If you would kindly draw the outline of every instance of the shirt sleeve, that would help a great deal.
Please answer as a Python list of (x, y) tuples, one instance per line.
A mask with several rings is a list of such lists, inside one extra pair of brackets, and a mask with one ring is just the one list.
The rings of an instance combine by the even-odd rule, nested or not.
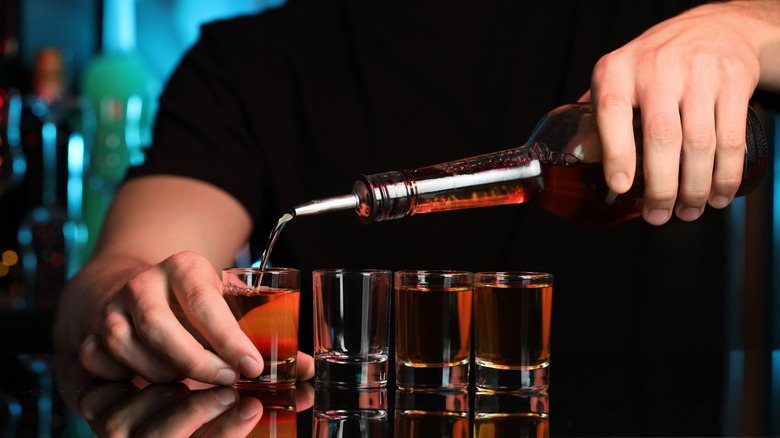
[(199, 40), (185, 55), (170, 78), (161, 96), (153, 133), (152, 144), (147, 150), (144, 163), (128, 170), (127, 180), (148, 175), (172, 175), (194, 178), (214, 185), (235, 197), (255, 218), (260, 213), (262, 195), (259, 197), (263, 176), (263, 159), (247, 113), (238, 72), (240, 67), (236, 45), (229, 43), (238, 36), (222, 31), (229, 24), (217, 22), (204, 26)]

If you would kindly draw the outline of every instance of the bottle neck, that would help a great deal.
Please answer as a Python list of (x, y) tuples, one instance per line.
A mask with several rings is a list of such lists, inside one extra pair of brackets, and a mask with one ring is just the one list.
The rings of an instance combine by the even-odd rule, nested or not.
[(508, 204), (525, 203), (543, 190), (542, 167), (557, 156), (549, 153), (543, 145), (533, 144), (517, 148), (421, 168), (410, 171), (403, 170), (363, 176), (354, 186), (353, 192), (361, 202), (356, 212), (363, 222), (381, 221), (400, 218), (414, 214)]
[(135, 0), (105, 0), (103, 6), (102, 39), (102, 53), (109, 55), (114, 55), (132, 52), (136, 47), (135, 10)]

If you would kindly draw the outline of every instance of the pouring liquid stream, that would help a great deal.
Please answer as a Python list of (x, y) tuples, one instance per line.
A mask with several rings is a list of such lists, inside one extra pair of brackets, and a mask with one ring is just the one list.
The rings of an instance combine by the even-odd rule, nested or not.
[[(294, 212), (287, 212), (280, 217), (271, 232), (267, 243), (261, 258), (261, 269), (267, 269), (270, 255), (276, 240), (286, 224), (295, 217)], [(254, 284), (255, 289), (261, 283), (262, 271), (255, 286)]]

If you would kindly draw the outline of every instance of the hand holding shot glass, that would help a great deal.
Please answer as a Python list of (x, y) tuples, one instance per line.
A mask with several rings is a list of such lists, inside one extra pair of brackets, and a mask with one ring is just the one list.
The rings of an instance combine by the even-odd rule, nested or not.
[(240, 377), (235, 386), (267, 385), (272, 386), (290, 386), (295, 384), (297, 378), (296, 367), (298, 347), (298, 333), (300, 286), (300, 271), (292, 268), (275, 268), (271, 269), (249, 268), (230, 268), (222, 270), (223, 294), (240, 327), (259, 350), (264, 360), (264, 370), (258, 378)]
[(480, 390), (517, 392), (547, 391), (549, 384), (550, 344), (550, 327), (552, 308), (553, 276), (547, 273), (531, 272), (483, 272), (475, 274), (474, 291), (476, 386)]

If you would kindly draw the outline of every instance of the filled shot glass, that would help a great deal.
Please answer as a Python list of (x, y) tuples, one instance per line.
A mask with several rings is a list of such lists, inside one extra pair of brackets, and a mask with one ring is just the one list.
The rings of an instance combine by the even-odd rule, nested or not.
[(222, 270), (223, 295), (241, 328), (258, 349), (264, 359), (264, 369), (260, 376), (255, 378), (240, 376), (236, 386), (270, 385), (279, 386), (287, 386), (294, 385), (297, 377), (296, 368), (298, 345), (298, 332), (300, 289), (300, 271), (292, 268), (270, 268), (265, 270), (258, 268), (230, 268)]
[(550, 327), (552, 308), (553, 274), (536, 272), (481, 272), (474, 275), (474, 295), (476, 387), (480, 390), (519, 392), (547, 390), (549, 384), (550, 344)]
[(312, 273), (314, 297), (315, 385), (320, 386), (367, 388), (386, 386), (388, 369), (390, 306), (392, 272), (387, 270), (367, 269), (318, 269)]
[(395, 318), (396, 336), (395, 343), (396, 385), (402, 390), (434, 391), (461, 390), (467, 388), (469, 381), (469, 372), (472, 308), (473, 273), (463, 271), (433, 270), (410, 270), (396, 272), (394, 277), (395, 297)]

